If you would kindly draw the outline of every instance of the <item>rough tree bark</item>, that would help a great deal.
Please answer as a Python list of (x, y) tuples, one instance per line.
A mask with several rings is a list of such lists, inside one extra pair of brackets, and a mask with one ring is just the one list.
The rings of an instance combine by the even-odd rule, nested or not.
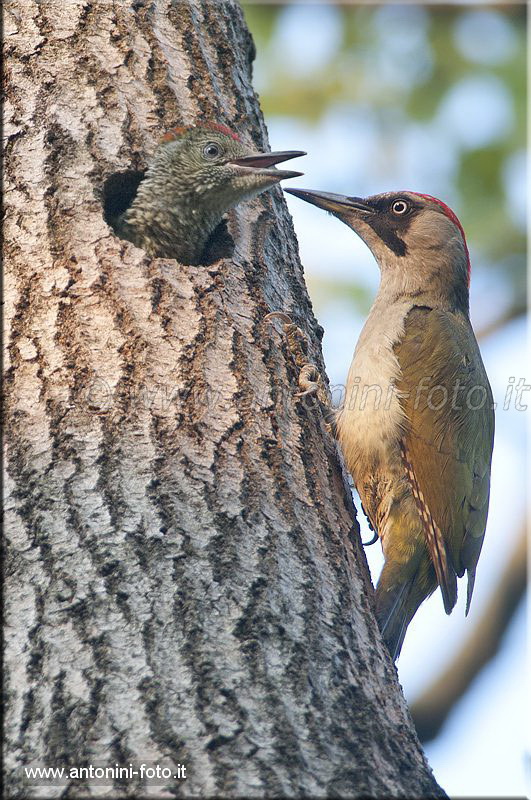
[(261, 322), (268, 310), (285, 309), (309, 333), (311, 358), (321, 364), (319, 330), (307, 295), (291, 222), (279, 189), (238, 208), (228, 219), (234, 253), (203, 267), (185, 267), (172, 260), (148, 260), (141, 250), (115, 237), (103, 221), (100, 188), (112, 171), (141, 168), (162, 132), (170, 126), (208, 118), (226, 122), (260, 147), (267, 143), (265, 127), (251, 83), (252, 41), (236, 2), (141, 0), (114, 2), (79, 0), (14, 1), (5, 13), (7, 68), (5, 131), (7, 139), (5, 258), (6, 408), (6, 764), (9, 797), (141, 796), (134, 780), (99, 787), (95, 782), (39, 788), (25, 783), (22, 767), (155, 762), (186, 765), (186, 780), (175, 778), (152, 787), (152, 796), (441, 796), (417, 740), (391, 663), (376, 630), (365, 561), (357, 536), (349, 540), (353, 509), (334, 445), (316, 413), (293, 402), (296, 371), (281, 335)]

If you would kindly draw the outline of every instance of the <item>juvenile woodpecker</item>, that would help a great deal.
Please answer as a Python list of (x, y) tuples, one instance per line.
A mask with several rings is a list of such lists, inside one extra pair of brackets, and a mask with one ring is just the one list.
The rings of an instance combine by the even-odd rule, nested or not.
[[(455, 214), (440, 199), (407, 191), (376, 195), (366, 199), (293, 188), (290, 193), (332, 213), (354, 230), (369, 247), (382, 271), (378, 293), (355, 349), (346, 384), (345, 401), (336, 418), (337, 436), (369, 521), (381, 541), (385, 562), (376, 590), (377, 621), (394, 660), (399, 655), (408, 624), (425, 598), (440, 586), (446, 614), (451, 612), (457, 600), (457, 578), (468, 572), (466, 614), (470, 606), (476, 570), (484, 536), (488, 510), (494, 419), (492, 393), (469, 317), (470, 260), (463, 229)], [(316, 382), (306, 381), (307, 391), (315, 391)]]
[(283, 179), (300, 176), (300, 172), (276, 169), (274, 165), (305, 154), (302, 150), (264, 153), (255, 152), (227, 127), (217, 124), (201, 124), (189, 127), (175, 127), (164, 136), (144, 172), (115, 173), (107, 181), (103, 189), (105, 219), (117, 235), (132, 242), (153, 257), (175, 258), (186, 264), (199, 264), (208, 239), (221, 220), (223, 214), (243, 200), (251, 198), (270, 188)]

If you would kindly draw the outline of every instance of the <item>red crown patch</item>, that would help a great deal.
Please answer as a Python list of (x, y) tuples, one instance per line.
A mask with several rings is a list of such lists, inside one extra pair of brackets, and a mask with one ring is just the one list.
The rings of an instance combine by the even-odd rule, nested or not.
[(461, 233), (467, 260), (468, 274), (468, 280), (470, 284), (471, 263), (465, 233), (461, 223), (457, 216), (449, 206), (439, 199), (431, 195), (418, 193), (413, 193), (422, 198), (436, 203), (443, 211), (448, 218), (454, 223)]

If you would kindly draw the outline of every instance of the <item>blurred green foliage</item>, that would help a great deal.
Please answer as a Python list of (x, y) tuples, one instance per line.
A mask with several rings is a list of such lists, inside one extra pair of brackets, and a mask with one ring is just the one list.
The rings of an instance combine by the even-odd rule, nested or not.
[[(394, 127), (428, 125), (438, 119), (458, 87), (470, 80), (490, 81), (504, 93), (510, 122), (498, 136), (487, 136), (484, 142), (465, 139), (458, 147), (457, 167), (451, 176), (460, 203), (459, 212), (470, 241), (481, 248), (486, 263), (500, 272), (512, 286), (515, 313), (521, 313), (525, 302), (521, 293), (525, 282), (525, 211), (514, 207), (522, 193), (518, 172), (525, 168), (526, 120), (526, 6), (501, 3), (480, 7), (474, 5), (399, 7), (382, 18), (381, 5), (344, 5), (332, 6), (337, 17), (332, 48), (314, 66), (310, 56), (307, 68), (298, 68), (291, 49), (305, 47), (305, 41), (293, 41), (293, 24), (288, 35), (283, 34), (287, 6), (243, 2), (244, 13), (257, 47), (256, 75), (261, 104), (266, 120), (273, 116), (296, 117), (316, 126), (332, 107), (369, 107), (388, 138)], [(476, 126), (475, 105), (468, 118), (464, 107), (462, 125)], [(487, 35), (483, 47), (479, 25), (486, 25)], [(334, 291), (334, 281), (322, 288), (328, 295)], [(358, 290), (352, 286), (348, 289), (354, 303)], [(346, 285), (335, 287), (345, 297)], [(398, 68), (393, 76), (393, 58)], [(520, 188), (512, 192), (516, 180)]]

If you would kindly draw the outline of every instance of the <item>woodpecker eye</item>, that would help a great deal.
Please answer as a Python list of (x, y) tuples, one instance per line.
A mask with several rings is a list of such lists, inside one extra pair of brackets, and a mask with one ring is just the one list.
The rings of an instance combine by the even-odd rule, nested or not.
[(409, 210), (409, 206), (407, 202), (403, 200), (395, 200), (392, 205), (392, 210), (394, 214), (401, 215), (405, 214)]
[(211, 159), (217, 158), (222, 152), (221, 146), (215, 142), (208, 142), (203, 149), (203, 154), (206, 158)]

